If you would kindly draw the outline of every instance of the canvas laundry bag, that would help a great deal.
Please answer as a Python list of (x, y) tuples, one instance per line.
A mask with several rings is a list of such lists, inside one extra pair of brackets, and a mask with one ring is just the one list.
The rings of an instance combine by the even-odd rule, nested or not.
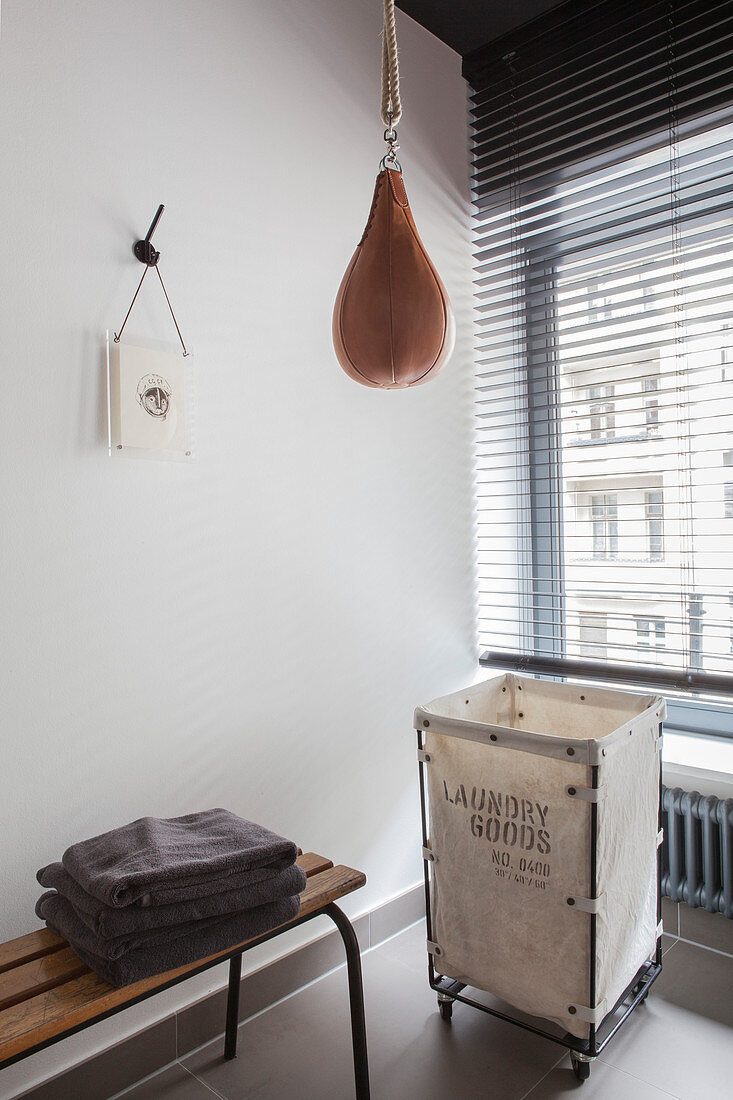
[[(660, 697), (536, 680), (508, 673), (416, 709), (414, 726), (424, 734), (424, 762), (428, 800), (428, 850), (431, 890), (431, 951), (437, 972), (496, 995), (522, 1011), (552, 1021), (577, 1037), (586, 1038), (591, 1024), (598, 1026), (647, 960), (655, 954), (658, 931), (657, 866), (661, 725), (666, 706)], [(596, 911), (595, 998), (591, 998), (591, 912)], [(596, 890), (592, 883), (592, 835), (596, 833)]]

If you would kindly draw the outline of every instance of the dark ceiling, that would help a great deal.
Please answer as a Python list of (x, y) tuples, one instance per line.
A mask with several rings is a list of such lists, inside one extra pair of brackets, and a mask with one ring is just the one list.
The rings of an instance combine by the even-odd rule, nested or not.
[(560, 0), (395, 0), (398, 7), (463, 56), (479, 48), (494, 39), (518, 27), (557, 5)]

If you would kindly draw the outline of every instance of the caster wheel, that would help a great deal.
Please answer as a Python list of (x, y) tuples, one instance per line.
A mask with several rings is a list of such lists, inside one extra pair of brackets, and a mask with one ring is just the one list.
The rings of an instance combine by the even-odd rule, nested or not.
[(586, 1081), (589, 1077), (591, 1067), (589, 1062), (582, 1061), (571, 1055), (571, 1059), (573, 1072), (577, 1079), (582, 1082)]
[(441, 1018), (444, 1020), (449, 1020), (452, 1018), (453, 1002), (449, 1001), (439, 1001), (438, 1005)]

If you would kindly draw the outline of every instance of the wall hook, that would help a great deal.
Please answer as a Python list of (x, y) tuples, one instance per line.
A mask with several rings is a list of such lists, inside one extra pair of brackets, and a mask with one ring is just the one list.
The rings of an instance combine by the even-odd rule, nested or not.
[(155, 250), (152, 244), (151, 239), (165, 208), (163, 204), (160, 204), (151, 224), (144, 239), (136, 241), (133, 247), (134, 254), (139, 261), (149, 266), (156, 266), (160, 256), (160, 252)]
[(114, 342), (119, 343), (121, 336), (148, 271), (151, 267), (155, 268), (183, 350), (183, 356), (187, 357), (188, 353), (174, 312), (158, 266), (160, 252), (154, 249), (151, 239), (164, 210), (164, 205), (160, 204), (147, 233), (145, 238), (136, 242), (133, 247), (134, 254), (138, 260), (146, 265), (139, 282), (138, 286), (119, 332), (114, 332)]

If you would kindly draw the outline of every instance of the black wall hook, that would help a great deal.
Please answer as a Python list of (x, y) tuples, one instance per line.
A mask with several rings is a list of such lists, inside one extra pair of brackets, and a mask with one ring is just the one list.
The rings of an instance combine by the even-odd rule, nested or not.
[(134, 256), (146, 266), (143, 272), (129, 308), (119, 332), (114, 332), (114, 342), (119, 343), (121, 336), (148, 271), (151, 267), (155, 267), (156, 271), (182, 346), (184, 358), (189, 355), (187, 350), (158, 266), (160, 252), (154, 249), (151, 239), (164, 210), (164, 205), (160, 204), (146, 235), (145, 239), (136, 241), (133, 247)]
[(149, 266), (156, 266), (160, 256), (160, 252), (155, 250), (152, 244), (151, 239), (164, 210), (164, 205), (160, 204), (149, 228), (145, 238), (136, 242), (133, 247), (134, 254), (139, 261)]

